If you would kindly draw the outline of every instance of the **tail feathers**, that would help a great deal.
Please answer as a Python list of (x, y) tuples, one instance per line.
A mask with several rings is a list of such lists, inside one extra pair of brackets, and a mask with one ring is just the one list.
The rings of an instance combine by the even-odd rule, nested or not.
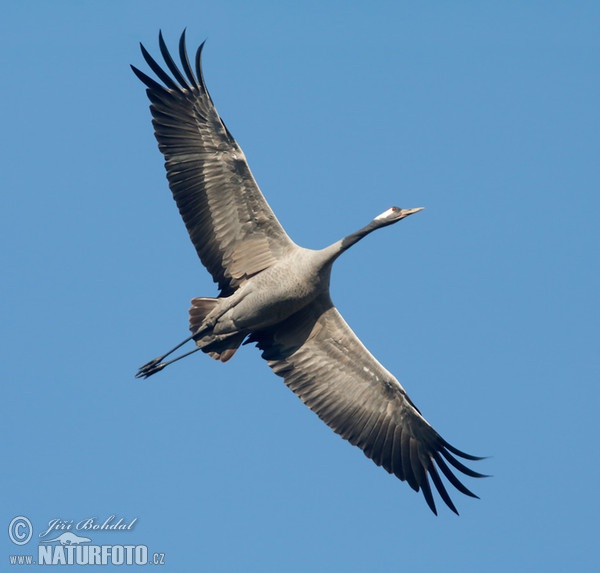
[(191, 300), (191, 307), (189, 311), (189, 328), (192, 333), (194, 333), (198, 331), (202, 325), (206, 317), (214, 308), (218, 304), (218, 299), (214, 298), (207, 298), (199, 297)]
[[(218, 340), (211, 342), (205, 346), (201, 347), (201, 350), (213, 358), (222, 362), (226, 362), (234, 355), (246, 336), (246, 333), (236, 333), (228, 336), (221, 340)], [(200, 341), (198, 341), (196, 345), (200, 345)]]
[[(228, 335), (216, 335), (209, 333), (207, 335), (206, 330), (196, 339), (196, 343), (199, 348), (213, 358), (222, 362), (226, 362), (231, 358), (242, 343), (247, 334), (243, 333), (235, 333)], [(215, 298), (200, 297), (192, 299), (189, 314), (189, 329), (193, 334), (197, 333), (202, 329), (205, 319), (215, 307), (219, 300)]]

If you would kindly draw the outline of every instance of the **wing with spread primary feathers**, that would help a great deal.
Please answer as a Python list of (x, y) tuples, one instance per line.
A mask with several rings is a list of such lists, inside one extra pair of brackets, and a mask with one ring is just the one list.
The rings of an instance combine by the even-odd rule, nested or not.
[(133, 71), (147, 87), (155, 134), (164, 157), (170, 187), (191, 239), (202, 262), (218, 284), (222, 295), (229, 295), (248, 278), (270, 266), (294, 246), (265, 200), (254, 179), (242, 151), (219, 117), (204, 82), (201, 66), (202, 43), (196, 54), (194, 73), (186, 52), (184, 31), (179, 44), (181, 71), (169, 53), (161, 33), (159, 37), (160, 49), (170, 74), (163, 70), (141, 45), (142, 52), (146, 62), (162, 83), (157, 82), (133, 66)]
[(248, 341), (257, 343), (269, 365), (302, 400), (312, 410), (337, 433), (359, 448), (378, 465), (405, 481), (416, 491), (421, 490), (431, 510), (437, 514), (428, 475), (441, 497), (451, 510), (458, 513), (441, 479), (438, 469), (455, 488), (468, 496), (477, 497), (464, 486), (453, 473), (447, 463), (470, 477), (485, 477), (463, 465), (455, 456), (471, 460), (482, 459), (464, 453), (450, 445), (424, 419), (399, 383), (368, 351), (347, 324), (327, 296), (322, 296), (316, 302), (270, 330), (253, 334)]

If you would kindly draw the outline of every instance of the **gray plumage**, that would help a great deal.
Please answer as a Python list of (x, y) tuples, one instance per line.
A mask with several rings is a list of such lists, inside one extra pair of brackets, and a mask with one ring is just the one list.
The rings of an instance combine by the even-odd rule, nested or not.
[[(390, 208), (363, 228), (322, 250), (308, 250), (295, 245), (285, 232), (259, 190), (242, 151), (218, 115), (204, 83), (201, 66), (202, 43), (196, 54), (194, 70), (187, 57), (184, 31), (179, 42), (180, 70), (168, 52), (161, 33), (158, 43), (170, 75), (141, 47), (144, 58), (162, 84), (132, 66), (136, 75), (146, 85), (156, 138), (164, 156), (169, 185), (198, 255), (221, 290), (217, 298), (193, 298), (190, 313), (190, 337), (170, 351), (140, 368), (137, 377), (148, 377), (179, 359), (200, 349), (219, 361), (229, 360), (242, 343), (256, 343), (271, 368), (301, 400), (338, 434), (363, 450), (367, 457), (423, 494), (432, 512), (437, 513), (428, 477), (450, 509), (458, 514), (438, 471), (460, 492), (476, 498), (457, 478), (448, 465), (471, 477), (484, 477), (463, 465), (455, 456), (470, 460), (480, 460), (451, 446), (425, 420), (394, 376), (371, 355), (334, 307), (328, 292), (332, 263), (351, 246), (376, 229), (390, 225), (422, 209)], [(163, 359), (192, 338), (196, 349), (166, 363)]]

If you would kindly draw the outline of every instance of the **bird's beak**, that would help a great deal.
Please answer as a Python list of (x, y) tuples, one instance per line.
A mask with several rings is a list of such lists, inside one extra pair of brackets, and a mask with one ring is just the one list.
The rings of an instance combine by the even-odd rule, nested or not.
[(423, 210), (424, 208), (420, 207), (422, 208), (404, 209), (401, 212), (402, 218), (406, 217), (413, 214)]

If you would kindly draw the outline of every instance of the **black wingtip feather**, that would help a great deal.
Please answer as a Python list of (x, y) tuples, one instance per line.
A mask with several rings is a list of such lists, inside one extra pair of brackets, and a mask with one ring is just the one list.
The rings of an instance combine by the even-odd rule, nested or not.
[(161, 30), (159, 33), (159, 47), (164, 60), (169, 69), (181, 87), (190, 91), (190, 87), (179, 69), (177, 65), (174, 61), (167, 47), (165, 42)]
[(478, 478), (489, 477), (489, 476), (474, 471), (469, 468), (454, 458), (449, 452), (442, 448), (440, 452), (448, 462), (461, 472), (470, 477)]
[(423, 478), (420, 482), (421, 489), (424, 497), (429, 507), (433, 513), (437, 516), (437, 510), (431, 489), (426, 472), (423, 473)]
[(165, 91), (164, 87), (153, 79), (148, 76), (133, 65), (129, 65), (134, 73), (149, 89), (154, 90)]
[(147, 63), (152, 70), (165, 85), (170, 89), (175, 90), (179, 90), (179, 87), (173, 80), (160, 66), (152, 57), (142, 44), (140, 44), (141, 51), (144, 58)]
[(434, 458), (438, 466), (442, 471), (445, 476), (452, 485), (459, 491), (465, 495), (470, 496), (468, 497), (478, 498), (478, 496), (472, 492), (454, 475), (441, 456), (437, 452), (434, 454)]
[(440, 477), (434, 464), (431, 463), (428, 471), (435, 486), (440, 496), (449, 508), (457, 515), (459, 514), (448, 493)]
[(417, 480), (414, 474), (410, 456), (410, 444), (411, 438), (408, 432), (403, 432), (401, 440), (401, 455), (403, 471), (406, 481), (413, 490), (418, 491), (418, 487)]
[(466, 453), (456, 448), (444, 440), (442, 439), (443, 446), (451, 452), (456, 455), (464, 459), (475, 461), (479, 461), (488, 458), (484, 457), (474, 456)]
[(190, 64), (187, 52), (186, 45), (186, 29), (184, 29), (181, 35), (179, 43), (179, 54), (183, 69), (191, 85), (195, 86), (199, 83), (196, 77), (195, 77)]
[(205, 85), (203, 73), (202, 68), (202, 54), (206, 41), (205, 39), (197, 49), (195, 59), (196, 75), (200, 84), (203, 89), (205, 89)]

